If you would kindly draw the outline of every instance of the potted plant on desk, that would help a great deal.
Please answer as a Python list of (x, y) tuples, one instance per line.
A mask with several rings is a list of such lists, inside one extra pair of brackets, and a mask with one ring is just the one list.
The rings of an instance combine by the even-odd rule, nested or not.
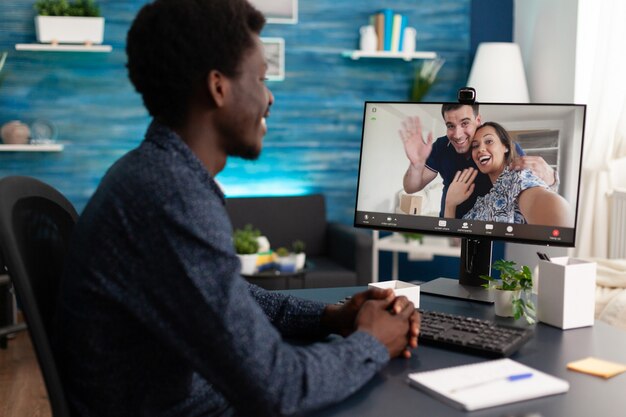
[(246, 275), (251, 275), (257, 272), (257, 263), (259, 243), (257, 238), (261, 235), (258, 229), (254, 229), (252, 225), (248, 224), (242, 229), (236, 229), (233, 234), (233, 243), (241, 264), (241, 274)]
[(488, 281), (483, 287), (495, 290), (495, 311), (496, 315), (518, 319), (523, 316), (529, 324), (534, 324), (536, 313), (535, 307), (531, 299), (531, 293), (533, 284), (532, 279), (532, 272), (528, 266), (523, 266), (519, 269), (516, 268), (516, 263), (512, 261), (499, 260), (493, 263), (493, 270), (500, 271), (500, 281), (491, 276), (483, 275), (479, 277)]
[(71, 3), (67, 0), (37, 0), (34, 7), (38, 14), (35, 18), (35, 25), (38, 42), (56, 44), (63, 43), (93, 45), (103, 43), (104, 26), (105, 20), (100, 15), (100, 9), (94, 0), (76, 0)]

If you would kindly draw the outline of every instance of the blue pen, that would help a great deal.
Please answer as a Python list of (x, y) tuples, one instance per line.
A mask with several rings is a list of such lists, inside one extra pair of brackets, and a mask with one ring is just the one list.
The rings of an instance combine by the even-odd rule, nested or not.
[(501, 377), (496, 378), (464, 386), (458, 387), (450, 391), (452, 393), (475, 387), (484, 385), (503, 380), (505, 381), (514, 382), (533, 377), (533, 373), (520, 373), (522, 374), (517, 374)]

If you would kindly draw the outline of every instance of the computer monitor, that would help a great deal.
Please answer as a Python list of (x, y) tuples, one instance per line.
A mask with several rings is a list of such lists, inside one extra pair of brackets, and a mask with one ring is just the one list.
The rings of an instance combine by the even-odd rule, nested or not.
[[(469, 141), (469, 152), (459, 154), (447, 136), (460, 138), (459, 148), (463, 148), (463, 131), (473, 117), (444, 120), (444, 110), (462, 105), (458, 103), (365, 102), (354, 226), (398, 232), (411, 232), (462, 238), (459, 276), (453, 280), (442, 278), (422, 284), (423, 292), (491, 302), (493, 296), (480, 286), (486, 282), (478, 276), (490, 275), (492, 240), (553, 246), (571, 247), (575, 244), (586, 106), (574, 104), (524, 104), (478, 103), (477, 109), (467, 105), (462, 111), (471, 110), (477, 125), (485, 123)], [(432, 149), (426, 164), (425, 186), (419, 190), (405, 190), (403, 181), (410, 164), (403, 142), (420, 130), (423, 144), (432, 133)], [(451, 178), (443, 179), (444, 174), (470, 165), (478, 169), (472, 190), (461, 187), (461, 197), (471, 196), (466, 202), (454, 205), (460, 193), (446, 195)], [(543, 180), (531, 171), (498, 173), (507, 165), (507, 156), (515, 153), (534, 157), (544, 167)], [(508, 146), (499, 138), (505, 134), (512, 142)], [(446, 200), (451, 206), (446, 209)]]

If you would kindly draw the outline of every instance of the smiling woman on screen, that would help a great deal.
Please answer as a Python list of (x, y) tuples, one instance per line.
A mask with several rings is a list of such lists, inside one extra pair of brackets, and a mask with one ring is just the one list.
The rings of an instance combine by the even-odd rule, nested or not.
[[(505, 129), (500, 124), (493, 122), (486, 122), (476, 130), (470, 146), (472, 158), (481, 172), (488, 175), (493, 185), (491, 191), (483, 197), (479, 197), (472, 209), (462, 217), (466, 219), (512, 223), (522, 223), (566, 227), (573, 227), (574, 223), (571, 210), (566, 200), (558, 194), (550, 190), (546, 184), (529, 170), (514, 171), (509, 168), (509, 164), (517, 157), (513, 140)], [(456, 207), (468, 198), (474, 190), (474, 180), (479, 172), (471, 167), (462, 171), (458, 171), (448, 190), (445, 207), (445, 217), (454, 218)]]

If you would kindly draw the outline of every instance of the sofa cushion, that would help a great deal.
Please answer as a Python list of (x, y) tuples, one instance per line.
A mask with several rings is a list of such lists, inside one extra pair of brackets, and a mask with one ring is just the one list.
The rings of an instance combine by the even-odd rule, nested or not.
[(306, 273), (304, 285), (305, 288), (319, 288), (342, 287), (357, 286), (357, 276), (356, 272), (343, 267), (329, 258), (325, 257), (307, 257), (307, 263), (311, 266)]
[(275, 197), (260, 197), (226, 198), (226, 208), (234, 229), (241, 229), (248, 223), (261, 231), (262, 235), (267, 237), (273, 249), (283, 246), (290, 249), (292, 244), (296, 240), (302, 240), (306, 245), (307, 256), (317, 256), (326, 254), (326, 210), (324, 198), (320, 193), (315, 195)]

